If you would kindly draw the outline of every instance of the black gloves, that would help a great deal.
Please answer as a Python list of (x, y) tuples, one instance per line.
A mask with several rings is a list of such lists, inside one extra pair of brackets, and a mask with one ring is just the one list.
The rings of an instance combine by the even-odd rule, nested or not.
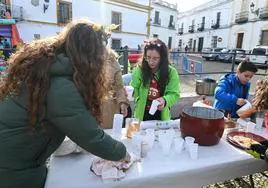
[(259, 155), (260, 153), (260, 158), (263, 159), (265, 159), (265, 154), (268, 147), (268, 140), (266, 140), (261, 142), (259, 143), (261, 144), (252, 144), (250, 148), (251, 150), (257, 152)]

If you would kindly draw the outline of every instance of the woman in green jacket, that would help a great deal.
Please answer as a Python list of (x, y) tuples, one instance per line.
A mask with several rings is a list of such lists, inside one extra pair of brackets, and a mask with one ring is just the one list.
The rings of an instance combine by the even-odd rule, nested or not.
[[(140, 64), (133, 72), (131, 84), (134, 88), (134, 96), (136, 100), (134, 115), (137, 118), (144, 121), (149, 120), (170, 120), (170, 108), (176, 103), (179, 98), (180, 93), (179, 82), (179, 77), (176, 69), (170, 66), (168, 55), (168, 49), (166, 45), (161, 40), (157, 39), (152, 39), (145, 45), (142, 59)], [(158, 109), (154, 115), (148, 114), (153, 100), (157, 100), (159, 102)]]
[(40, 188), (44, 187), (47, 170), (45, 164), (47, 159), (58, 147), (64, 139), (67, 136), (87, 151), (102, 158), (115, 161), (124, 160), (129, 160), (129, 156), (123, 143), (117, 141), (113, 139), (102, 130), (99, 126), (101, 116), (100, 111), (100, 107), (105, 91), (105, 59), (106, 49), (103, 41), (105, 34), (102, 27), (84, 20), (71, 23), (58, 35), (54, 37), (36, 41), (22, 47), (9, 61), (10, 65), (7, 76), (4, 81), (0, 86), (0, 177), (0, 188)]

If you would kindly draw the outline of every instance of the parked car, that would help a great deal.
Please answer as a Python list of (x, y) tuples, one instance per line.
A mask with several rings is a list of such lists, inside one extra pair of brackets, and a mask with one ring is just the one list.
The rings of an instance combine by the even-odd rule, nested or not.
[(246, 54), (250, 53), (245, 50), (239, 50), (236, 55), (235, 59), (235, 63), (238, 64), (243, 61), (247, 59), (248, 61), (249, 57), (247, 54), (246, 56)]
[(231, 50), (224, 48), (226, 49), (222, 49), (218, 57), (219, 62), (220, 61), (224, 61), (226, 57), (227, 56), (228, 56), (231, 51)]
[(253, 48), (249, 57), (249, 61), (253, 63), (255, 63), (259, 65), (262, 65), (266, 67), (268, 66), (267, 64), (268, 62), (268, 46), (255, 46), (257, 47)]
[(203, 56), (202, 57), (206, 59), (207, 60), (218, 60), (220, 52), (224, 49), (222, 48), (203, 48), (202, 53), (205, 53), (201, 55)]
[(231, 51), (230, 49), (227, 55), (226, 53), (223, 59), (224, 62), (227, 62), (231, 63), (234, 57), (234, 55), (236, 52), (235, 61), (240, 62), (246, 58), (246, 54), (245, 56), (246, 51), (242, 49), (232, 49)]

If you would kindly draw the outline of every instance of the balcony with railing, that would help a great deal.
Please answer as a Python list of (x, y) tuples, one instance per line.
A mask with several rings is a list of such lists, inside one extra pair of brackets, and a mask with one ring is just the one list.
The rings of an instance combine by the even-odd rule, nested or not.
[(199, 24), (198, 25), (197, 31), (198, 30), (199, 31), (203, 31), (204, 29), (205, 23), (201, 23)]
[(154, 18), (156, 19), (152, 19), (154, 20), (152, 24), (153, 25), (161, 26), (161, 19), (159, 18)]
[(218, 29), (220, 26), (220, 20), (217, 20), (215, 24), (212, 20), (211, 28), (214, 29)]
[(236, 13), (235, 19), (235, 23), (238, 23), (239, 24), (248, 22), (249, 12), (250, 11), (244, 11), (242, 12), (241, 12), (237, 14)]
[(175, 29), (175, 24), (173, 23), (169, 23), (168, 28), (171, 29)]
[(268, 19), (268, 7), (263, 7), (265, 8), (261, 8), (259, 14), (259, 18), (262, 19)]
[(183, 34), (183, 26), (182, 28), (178, 28), (178, 34), (181, 35)]
[(194, 33), (194, 25), (190, 25), (192, 26), (189, 26), (189, 28), (188, 32), (190, 33)]
[(4, 3), (0, 3), (0, 18), (3, 19), (7, 19), (11, 18), (17, 20), (15, 21), (19, 21), (23, 20), (23, 7), (14, 5), (11, 6), (3, 4)]

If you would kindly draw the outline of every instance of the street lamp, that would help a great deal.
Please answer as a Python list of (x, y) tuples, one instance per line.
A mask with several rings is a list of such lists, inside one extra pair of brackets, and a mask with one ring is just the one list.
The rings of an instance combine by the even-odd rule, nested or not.
[(258, 17), (259, 13), (259, 8), (255, 10), (255, 8), (254, 10), (255, 4), (252, 2), (250, 5), (250, 7), (251, 13), (256, 14)]

